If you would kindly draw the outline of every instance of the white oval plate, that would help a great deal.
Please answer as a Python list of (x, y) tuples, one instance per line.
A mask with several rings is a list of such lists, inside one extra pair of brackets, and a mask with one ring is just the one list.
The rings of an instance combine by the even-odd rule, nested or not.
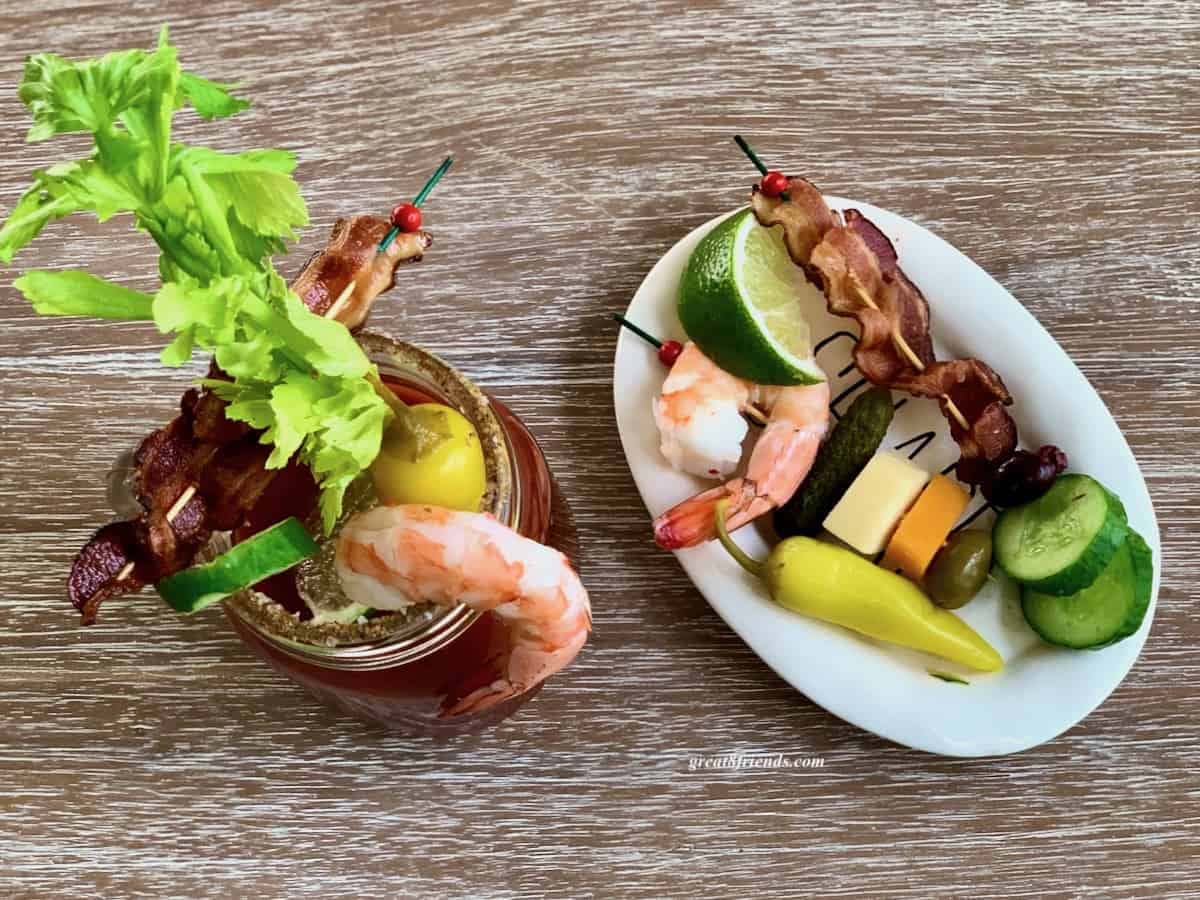
[[(977, 756), (1018, 752), (1052, 739), (1085, 717), (1116, 688), (1137, 658), (1151, 626), (1160, 577), (1159, 535), (1147, 488), (1124, 437), (1098, 395), (1062, 349), (1012, 295), (964, 254), (917, 224), (873, 206), (829, 196), (833, 209), (859, 208), (895, 242), (903, 269), (928, 297), (938, 358), (981, 357), (999, 372), (1016, 401), (1011, 409), (1025, 447), (1056, 444), (1067, 452), (1072, 470), (1091, 474), (1122, 497), (1131, 523), (1154, 551), (1155, 575), (1151, 608), (1139, 633), (1103, 651), (1070, 651), (1042, 643), (1024, 623), (1014, 585), (1000, 575), (960, 613), (1006, 660), (1004, 671), (986, 676), (926, 655), (874, 641), (783, 609), (715, 543), (676, 553), (682, 567), (716, 612), (782, 678), (831, 713), (897, 743), (942, 755)], [(650, 515), (655, 516), (712, 483), (673, 470), (662, 457), (650, 408), (666, 374), (649, 345), (622, 328), (615, 356), (614, 389), (617, 424), (630, 469)], [(689, 254), (702, 236), (726, 216), (719, 216), (681, 239), (649, 272), (626, 311), (629, 319), (657, 336), (684, 340), (675, 305), (678, 281)], [(857, 328), (853, 320), (830, 316), (819, 291), (805, 283), (802, 303), (816, 339), (829, 338), (817, 356), (830, 378), (835, 411), (842, 411), (861, 387), (850, 354)], [(884, 448), (901, 446), (932, 472), (952, 464), (959, 455), (934, 401), (909, 398), (898, 409)], [(765, 557), (770, 545), (753, 525), (738, 532), (738, 541), (755, 556)], [(928, 671), (954, 672), (971, 683), (967, 686), (937, 680)], [(976, 498), (966, 515), (979, 512), (983, 500)], [(985, 510), (977, 523), (988, 524), (993, 514)]]

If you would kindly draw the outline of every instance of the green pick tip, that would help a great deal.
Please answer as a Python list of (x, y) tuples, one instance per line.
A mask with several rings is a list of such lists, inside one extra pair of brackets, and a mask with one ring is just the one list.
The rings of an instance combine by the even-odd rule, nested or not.
[(621, 315), (614, 312), (612, 316), (614, 320), (640, 337), (648, 343), (657, 348), (662, 347), (662, 342)]
[(429, 194), (451, 167), (453, 163), (453, 156), (449, 155), (442, 162), (417, 195), (413, 202), (414, 206), (420, 207)]
[(749, 159), (759, 171), (763, 175), (767, 174), (768, 169), (748, 143), (739, 135), (734, 135), (734, 140), (737, 145)]

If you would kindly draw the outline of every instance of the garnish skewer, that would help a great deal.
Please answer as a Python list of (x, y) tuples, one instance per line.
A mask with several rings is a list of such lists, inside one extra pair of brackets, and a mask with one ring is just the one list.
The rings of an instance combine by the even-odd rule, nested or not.
[(392, 227), (379, 245), (378, 251), (383, 253), (401, 231), (412, 232), (419, 230), (421, 223), (420, 207), (429, 194), (454, 163), (452, 155), (445, 158), (416, 196), (411, 204), (405, 203), (399, 204), (392, 210), (391, 219)]
[[(453, 164), (453, 155), (445, 158), (418, 193), (411, 204), (405, 203), (398, 204), (393, 209), (390, 216), (391, 227), (377, 248), (377, 252), (384, 252), (400, 232), (414, 232), (419, 230), (421, 225), (420, 206)], [(336, 318), (338, 314), (353, 292), (356, 283), (352, 280), (340, 294), (323, 316), (327, 318)]]
[[(892, 327), (892, 338), (896, 346), (919, 372), (924, 372), (926, 368), (925, 364), (919, 359), (895, 326)], [(970, 432), (970, 426), (961, 412), (947, 394), (942, 394), (940, 399), (944, 401), (947, 409), (953, 416), (964, 431)], [(863, 287), (851, 278), (851, 283), (855, 292), (862, 301), (873, 310), (879, 311), (879, 307)]]
[[(745, 140), (739, 135), (735, 135), (733, 140), (763, 176), (762, 189), (770, 195), (777, 196), (786, 201), (788, 197), (782, 186), (787, 185), (787, 178), (782, 173), (769, 170)], [(895, 323), (889, 321), (890, 333), (894, 345), (918, 372), (924, 372), (926, 367), (909, 345)], [(969, 423), (948, 394), (943, 394), (939, 397), (944, 403), (948, 411), (964, 431), (970, 432)], [(854, 279), (850, 279), (853, 288), (860, 301), (875, 311), (880, 311), (879, 307), (864, 287)]]
[[(442, 162), (417, 195), (412, 204), (400, 204), (394, 208), (390, 219), (392, 227), (379, 246), (377, 252), (384, 252), (400, 231), (419, 231), (421, 220), (419, 207), (452, 165), (454, 157), (448, 156)], [(186, 486), (164, 517), (168, 525), (179, 515), (198, 490), (198, 485), (193, 483)], [(325, 318), (336, 318), (354, 291), (357, 282), (351, 280), (325, 314)], [(115, 581), (125, 581), (133, 572), (136, 564), (132, 561), (125, 564), (116, 575)]]
[[(621, 315), (614, 313), (612, 317), (623, 327), (628, 329), (658, 350), (658, 359), (669, 368), (673, 366), (683, 349), (683, 345), (679, 341), (673, 340), (661, 341)], [(768, 418), (767, 414), (752, 404), (743, 411), (743, 415), (754, 424), (761, 427), (766, 425)]]
[[(198, 486), (193, 482), (185, 488), (165, 515), (165, 519), (168, 525), (179, 515), (198, 490)], [(135, 562), (130, 561), (119, 571), (115, 578), (116, 581), (123, 581), (129, 577), (135, 566)]]

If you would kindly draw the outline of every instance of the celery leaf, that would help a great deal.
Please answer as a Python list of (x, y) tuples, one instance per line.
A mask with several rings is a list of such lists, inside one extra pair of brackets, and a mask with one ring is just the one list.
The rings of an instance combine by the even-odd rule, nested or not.
[(149, 320), (152, 316), (152, 296), (126, 288), (79, 270), (71, 270), (54, 272), (33, 270), (16, 279), (14, 285), (32, 304), (37, 312), (44, 315), (65, 316), (90, 316), (107, 319), (126, 320)]

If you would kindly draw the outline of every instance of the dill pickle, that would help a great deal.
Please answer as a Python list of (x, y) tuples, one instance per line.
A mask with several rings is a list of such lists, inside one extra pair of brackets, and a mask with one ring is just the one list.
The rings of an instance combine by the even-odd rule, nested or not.
[(875, 453), (882, 442), (894, 415), (894, 410), (890, 390), (874, 387), (856, 398), (820, 449), (809, 473), (795, 494), (782, 506), (775, 511), (774, 522), (777, 533), (782, 537), (818, 534), (827, 515)]

